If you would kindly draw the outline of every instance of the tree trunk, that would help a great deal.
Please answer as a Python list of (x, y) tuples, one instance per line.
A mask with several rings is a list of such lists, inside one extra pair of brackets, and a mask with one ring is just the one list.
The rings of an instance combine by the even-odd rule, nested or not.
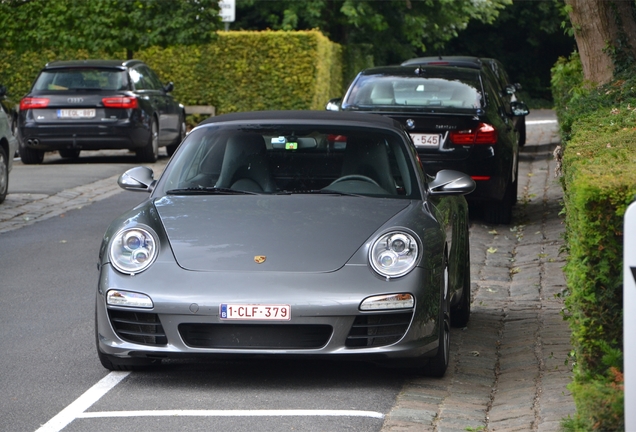
[(585, 79), (595, 84), (605, 84), (611, 80), (615, 71), (619, 70), (636, 60), (636, 22), (634, 18), (634, 0), (565, 0), (570, 7), (569, 14), (581, 59)]

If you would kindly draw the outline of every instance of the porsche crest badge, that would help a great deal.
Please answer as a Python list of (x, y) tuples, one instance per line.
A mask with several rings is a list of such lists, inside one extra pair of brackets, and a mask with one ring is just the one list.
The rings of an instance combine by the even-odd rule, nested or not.
[(266, 260), (266, 256), (262, 255), (258, 255), (254, 257), (254, 261), (258, 264), (261, 264), (265, 262)]

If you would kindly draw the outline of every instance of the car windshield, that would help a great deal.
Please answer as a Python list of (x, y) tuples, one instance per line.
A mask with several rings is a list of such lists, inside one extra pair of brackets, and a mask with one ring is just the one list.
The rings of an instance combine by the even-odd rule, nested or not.
[(475, 74), (460, 78), (451, 76), (444, 77), (368, 75), (359, 77), (343, 102), (343, 107), (441, 107), (467, 109), (475, 109), (482, 108), (482, 94), (479, 90), (481, 86)]
[(402, 134), (378, 129), (346, 127), (295, 125), (247, 125), (238, 126), (208, 125), (197, 128), (190, 133), (170, 163), (157, 188), (158, 193), (185, 195), (217, 194), (224, 195), (236, 190), (243, 193), (274, 194), (326, 194), (421, 199), (416, 174), (412, 147)]
[(55, 69), (41, 72), (33, 87), (33, 91), (56, 91), (79, 90), (108, 90), (115, 91), (127, 89), (128, 83), (125, 71), (114, 69), (88, 68), (71, 68), (67, 69)]

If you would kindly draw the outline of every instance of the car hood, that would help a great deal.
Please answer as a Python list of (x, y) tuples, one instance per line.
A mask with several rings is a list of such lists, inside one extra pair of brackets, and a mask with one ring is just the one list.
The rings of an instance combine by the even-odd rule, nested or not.
[(409, 200), (317, 195), (257, 196), (167, 196), (154, 201), (178, 265), (186, 269), (200, 271), (242, 271), (329, 272), (341, 268), (362, 245), (386, 222), (409, 205)]

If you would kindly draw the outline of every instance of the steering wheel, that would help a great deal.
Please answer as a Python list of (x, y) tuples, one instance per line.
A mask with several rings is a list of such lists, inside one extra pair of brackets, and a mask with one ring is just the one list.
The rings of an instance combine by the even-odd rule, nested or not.
[(331, 183), (331, 185), (335, 184), (339, 182), (351, 180), (356, 180), (368, 182), (373, 184), (379, 187), (381, 187), (376, 181), (369, 177), (362, 175), (354, 174), (350, 174), (352, 175), (346, 175), (339, 178), (335, 180)]

